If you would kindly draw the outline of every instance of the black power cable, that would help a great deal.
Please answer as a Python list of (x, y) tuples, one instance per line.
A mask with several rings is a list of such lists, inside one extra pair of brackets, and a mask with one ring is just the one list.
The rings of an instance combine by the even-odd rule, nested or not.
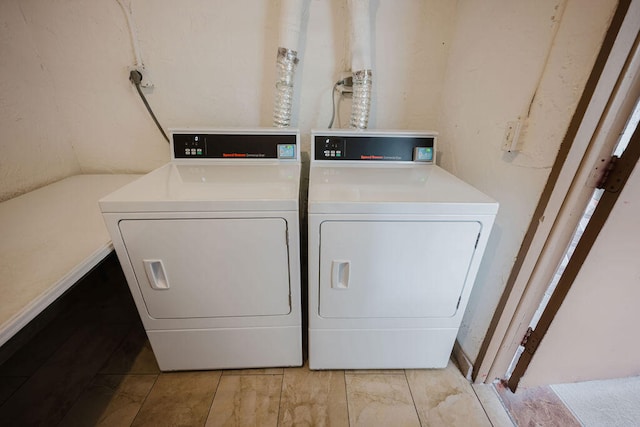
[(142, 74), (136, 70), (132, 70), (130, 73), (129, 80), (133, 83), (147, 110), (151, 116), (166, 141), (169, 142), (169, 139), (163, 129), (152, 110), (146, 98), (142, 92), (140, 86), (142, 79)]

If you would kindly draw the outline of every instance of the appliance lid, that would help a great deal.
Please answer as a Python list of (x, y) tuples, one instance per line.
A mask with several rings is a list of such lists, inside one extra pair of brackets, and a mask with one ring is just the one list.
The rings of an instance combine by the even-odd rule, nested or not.
[(310, 179), (308, 205), (308, 213), (388, 213), (411, 214), (481, 214), (496, 215), (498, 208), (498, 202), (436, 165), (386, 164), (360, 164), (356, 165), (317, 163), (310, 168)]
[(163, 166), (116, 191), (100, 200), (100, 205), (103, 212), (109, 212), (210, 211), (290, 211), (298, 209), (300, 170), (299, 162), (245, 163), (241, 164), (196, 162), (180, 163), (171, 162)]

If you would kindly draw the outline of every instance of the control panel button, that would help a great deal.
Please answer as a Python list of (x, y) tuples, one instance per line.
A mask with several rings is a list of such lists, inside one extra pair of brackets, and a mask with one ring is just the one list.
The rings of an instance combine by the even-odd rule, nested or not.
[(323, 158), (332, 160), (338, 158), (344, 157), (345, 149), (345, 140), (342, 138), (330, 138), (325, 139), (323, 144), (322, 149)]

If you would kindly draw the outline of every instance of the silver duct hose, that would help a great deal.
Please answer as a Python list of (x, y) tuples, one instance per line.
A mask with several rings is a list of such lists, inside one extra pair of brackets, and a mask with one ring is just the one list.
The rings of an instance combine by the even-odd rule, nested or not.
[(273, 127), (290, 127), (294, 90), (294, 80), (295, 70), (298, 63), (297, 52), (294, 50), (281, 47), (278, 49), (276, 66), (277, 68), (275, 101), (274, 105), (273, 122)]
[(370, 107), (371, 101), (372, 79), (372, 70), (368, 69), (353, 72), (353, 87), (352, 106), (350, 122), (350, 128), (361, 129), (366, 129), (368, 125)]

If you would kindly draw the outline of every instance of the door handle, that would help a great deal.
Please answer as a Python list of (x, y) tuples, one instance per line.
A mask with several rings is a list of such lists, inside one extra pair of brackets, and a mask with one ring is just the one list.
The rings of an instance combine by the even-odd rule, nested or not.
[(150, 284), (151, 288), (158, 290), (166, 290), (170, 288), (165, 270), (163, 264), (161, 260), (143, 260), (145, 271)]
[(346, 260), (333, 260), (332, 263), (332, 280), (331, 287), (335, 289), (348, 289), (349, 284), (350, 272), (350, 261)]

